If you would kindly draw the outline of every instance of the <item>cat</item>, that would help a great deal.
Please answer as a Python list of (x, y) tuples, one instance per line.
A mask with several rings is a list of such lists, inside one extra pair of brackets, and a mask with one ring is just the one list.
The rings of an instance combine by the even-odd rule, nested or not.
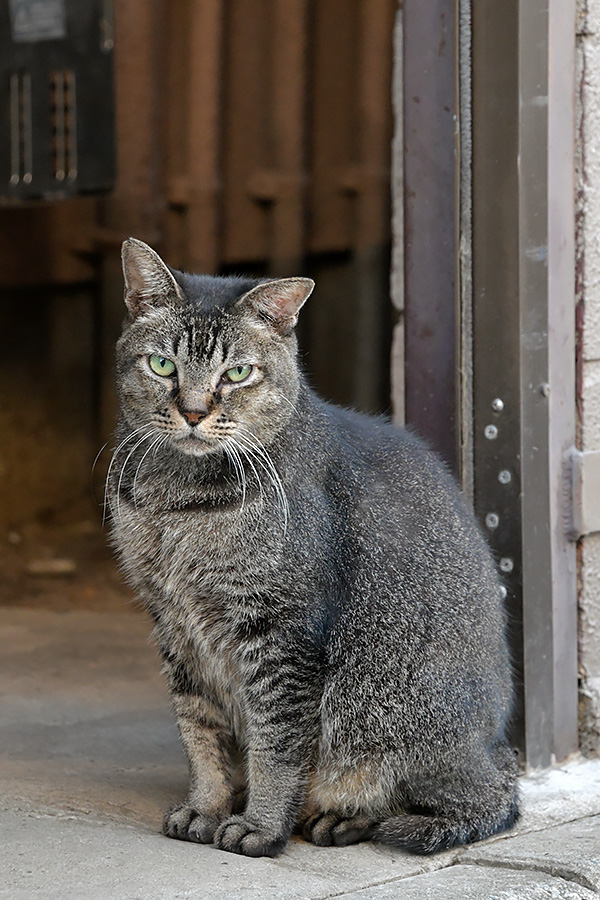
[[(122, 246), (127, 320), (117, 346), (117, 375), (121, 409), (116, 448), (107, 478), (113, 540), (124, 571), (152, 617), (190, 774), (188, 799), (166, 812), (163, 833), (253, 857), (278, 855), (295, 829), (319, 846), (340, 845), (371, 839), (423, 854), (482, 839), (511, 827), (518, 817), (517, 764), (505, 736), (513, 699), (501, 585), (490, 553), (449, 472), (419, 438), (380, 419), (329, 405), (314, 393), (298, 366), (294, 325), (315, 283), (304, 277), (265, 280), (187, 274), (171, 268), (147, 245), (130, 237)], [(243, 759), (244, 794), (234, 790), (235, 753)]]

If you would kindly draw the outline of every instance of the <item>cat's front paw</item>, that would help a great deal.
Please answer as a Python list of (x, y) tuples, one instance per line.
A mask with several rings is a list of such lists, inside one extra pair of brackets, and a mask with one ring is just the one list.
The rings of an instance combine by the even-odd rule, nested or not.
[(275, 836), (249, 821), (242, 816), (232, 816), (223, 822), (218, 828), (214, 838), (214, 844), (219, 849), (251, 857), (259, 857), (264, 856), (273, 857), (279, 854), (285, 845), (287, 839), (280, 835)]
[(172, 808), (165, 815), (163, 821), (163, 833), (169, 837), (204, 844), (212, 843), (220, 820), (215, 816), (211, 816), (198, 811), (190, 803), (183, 803)]

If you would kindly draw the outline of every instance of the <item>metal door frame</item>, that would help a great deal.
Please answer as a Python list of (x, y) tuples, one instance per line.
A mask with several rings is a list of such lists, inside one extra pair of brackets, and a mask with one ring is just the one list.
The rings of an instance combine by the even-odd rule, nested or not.
[(576, 548), (568, 536), (569, 500), (565, 487), (570, 454), (575, 442), (575, 335), (574, 160), (575, 0), (477, 0), (405, 0), (403, 5), (404, 273), (407, 420), (426, 436), (457, 469), (504, 574), (518, 698), (513, 737), (530, 767), (545, 766), (577, 750), (577, 611)]

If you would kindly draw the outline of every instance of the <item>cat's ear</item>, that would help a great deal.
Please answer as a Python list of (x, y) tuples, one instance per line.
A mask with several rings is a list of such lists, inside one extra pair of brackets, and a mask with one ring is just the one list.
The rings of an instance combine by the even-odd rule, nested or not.
[(299, 311), (310, 295), (315, 285), (312, 279), (300, 277), (294, 277), (265, 282), (258, 285), (242, 297), (238, 304), (251, 306), (262, 318), (266, 318), (281, 335), (289, 334), (296, 325)]
[(122, 244), (122, 260), (125, 285), (125, 301), (131, 318), (134, 319), (154, 308), (171, 304), (183, 300), (181, 290), (170, 270), (157, 253), (145, 243), (134, 238), (129, 238)]

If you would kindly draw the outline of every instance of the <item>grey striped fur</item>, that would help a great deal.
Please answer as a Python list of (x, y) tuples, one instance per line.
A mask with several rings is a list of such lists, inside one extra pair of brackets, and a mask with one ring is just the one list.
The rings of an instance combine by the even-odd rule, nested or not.
[[(321, 846), (372, 838), (423, 854), (479, 839), (510, 827), (518, 815), (515, 758), (505, 739), (512, 694), (500, 583), (490, 554), (450, 475), (420, 439), (381, 420), (334, 407), (317, 398), (299, 370), (293, 325), (313, 285), (308, 279), (256, 280), (187, 275), (168, 268), (151, 248), (130, 238), (123, 250), (128, 318), (116, 352), (121, 414), (107, 488), (113, 540), (126, 576), (151, 614), (190, 770), (189, 796), (164, 817), (165, 834), (251, 856), (274, 855), (282, 851), (294, 829)], [(176, 363), (176, 378), (155, 374), (148, 363), (153, 354)], [(238, 385), (227, 381), (226, 370), (251, 365), (251, 376)], [(190, 410), (203, 410), (199, 423), (189, 425)]]

